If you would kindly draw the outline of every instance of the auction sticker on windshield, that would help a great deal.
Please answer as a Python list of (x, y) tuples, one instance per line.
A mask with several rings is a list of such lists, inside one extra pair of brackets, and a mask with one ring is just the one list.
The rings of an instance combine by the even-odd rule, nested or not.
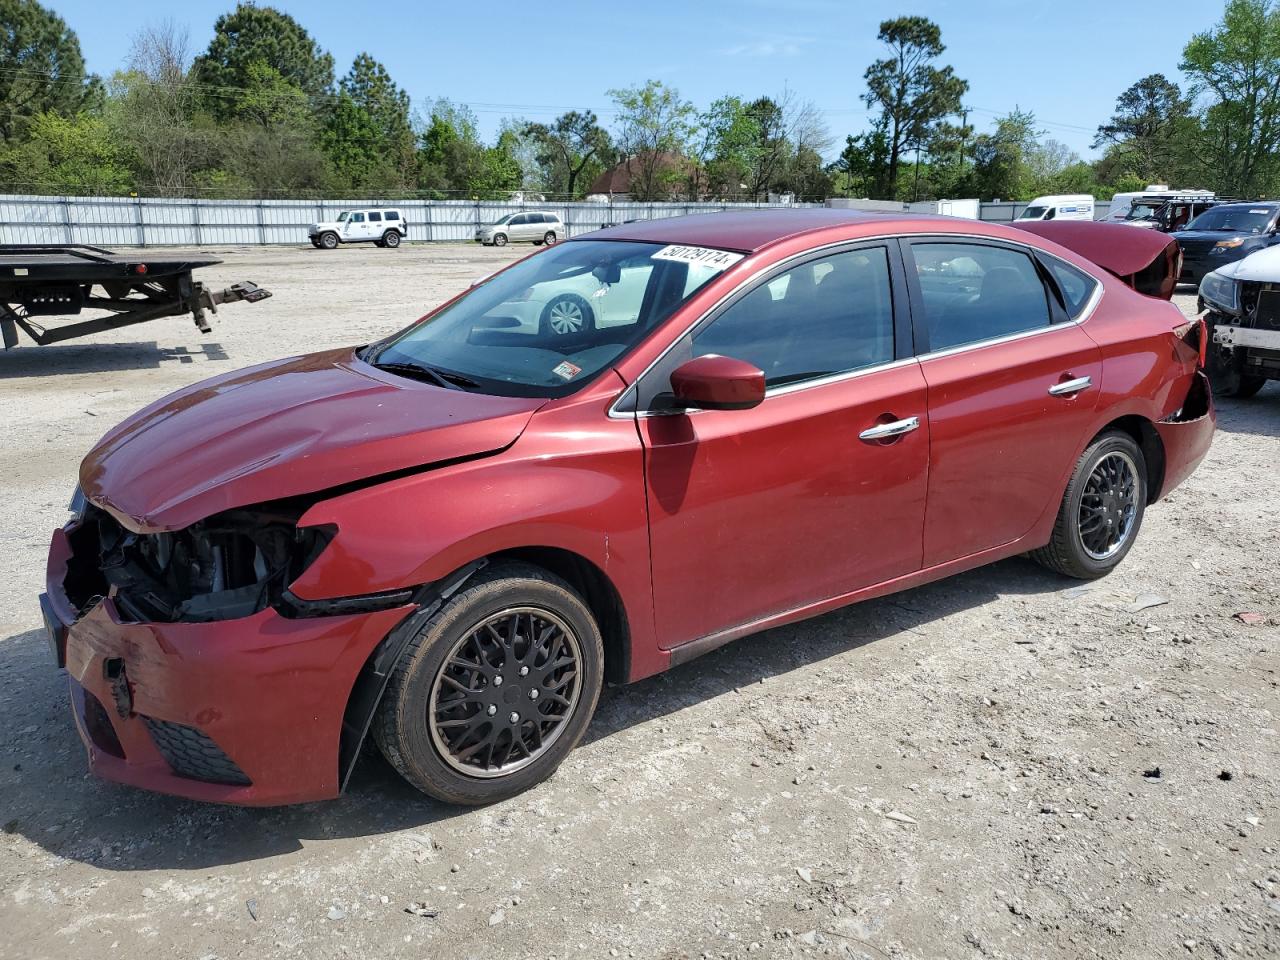
[(703, 266), (720, 271), (727, 269), (742, 259), (744, 255), (714, 249), (680, 245), (668, 245), (652, 255), (652, 259), (674, 261)]

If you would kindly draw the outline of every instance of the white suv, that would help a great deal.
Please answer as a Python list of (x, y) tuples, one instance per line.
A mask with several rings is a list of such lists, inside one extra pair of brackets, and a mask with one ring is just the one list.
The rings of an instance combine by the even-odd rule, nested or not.
[(336, 221), (312, 223), (308, 230), (309, 239), (315, 248), (334, 249), (341, 243), (371, 242), (380, 247), (398, 247), (407, 234), (407, 227), (398, 210), (384, 208), (342, 211)]
[(509, 242), (531, 242), (537, 245), (551, 245), (566, 238), (566, 230), (564, 224), (556, 214), (545, 212), (524, 212), (506, 215), (494, 223), (480, 227), (475, 234), (475, 240), (485, 245), (503, 246)]

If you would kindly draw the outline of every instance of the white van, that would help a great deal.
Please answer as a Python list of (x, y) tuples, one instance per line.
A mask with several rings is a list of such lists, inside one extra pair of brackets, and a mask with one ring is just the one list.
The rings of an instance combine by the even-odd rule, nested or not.
[(1017, 219), (1021, 221), (1062, 220), (1094, 220), (1094, 197), (1090, 195), (1051, 195), (1034, 198)]
[(1109, 210), (1106, 218), (1107, 222), (1130, 222), (1142, 220), (1152, 217), (1165, 202), (1171, 199), (1215, 199), (1215, 193), (1210, 190), (1171, 190), (1167, 184), (1152, 184), (1142, 191), (1118, 193), (1112, 197)]

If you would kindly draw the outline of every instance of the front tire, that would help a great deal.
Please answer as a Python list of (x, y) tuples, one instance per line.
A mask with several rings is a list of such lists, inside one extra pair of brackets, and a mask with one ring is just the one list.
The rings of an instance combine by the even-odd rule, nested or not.
[(1062, 500), (1050, 543), (1030, 554), (1034, 560), (1063, 575), (1079, 579), (1095, 579), (1106, 575), (1121, 562), (1131, 547), (1140, 528), (1148, 495), (1146, 463), (1140, 447), (1128, 434), (1108, 431), (1096, 438), (1084, 451), (1072, 475)]
[(502, 247), (506, 245), (508, 241), (507, 235), (499, 233), (494, 235), (492, 242), (493, 246)]
[(321, 247), (327, 250), (333, 250), (337, 248), (340, 242), (338, 236), (332, 232), (326, 232), (321, 235), (319, 242)]
[(479, 574), (423, 625), (397, 663), (374, 721), (374, 738), (384, 755), (405, 779), (427, 794), (450, 803), (473, 805), (492, 803), (516, 795), (550, 776), (585, 733), (596, 705), (603, 680), (603, 640), (589, 608), (566, 582), (538, 567), (523, 563), (504, 563)]

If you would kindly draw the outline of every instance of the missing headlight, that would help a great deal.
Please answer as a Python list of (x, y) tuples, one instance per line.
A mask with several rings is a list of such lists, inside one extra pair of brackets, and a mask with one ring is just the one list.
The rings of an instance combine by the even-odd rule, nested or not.
[(115, 589), (116, 605), (138, 620), (158, 622), (203, 622), (247, 617), (277, 602), (288, 586), (315, 558), (336, 532), (332, 527), (297, 527), (295, 515), (263, 509), (236, 509), (210, 517), (180, 531), (146, 534), (133, 534), (102, 512), (97, 510), (101, 574)]

